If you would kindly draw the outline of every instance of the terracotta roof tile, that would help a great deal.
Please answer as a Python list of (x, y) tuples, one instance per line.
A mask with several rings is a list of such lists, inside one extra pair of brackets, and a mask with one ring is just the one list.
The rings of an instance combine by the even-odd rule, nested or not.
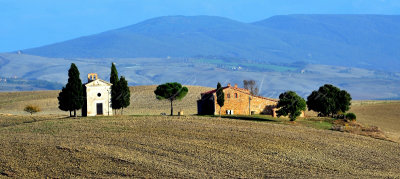
[[(237, 88), (230, 86), (225, 86), (227, 87), (223, 87), (222, 89), (226, 89), (229, 88), (245, 93), (251, 95), (249, 90), (242, 88)], [(272, 101), (278, 102), (279, 100), (271, 98), (269, 98), (261, 96), (252, 96), (255, 97), (260, 98)], [(207, 94), (211, 94), (216, 93), (217, 89), (213, 89), (215, 90), (208, 91), (200, 94), (203, 94), (201, 95)]]
[[(212, 94), (216, 92), (218, 90), (216, 89), (202, 93), (200, 94)], [(230, 86), (225, 86), (227, 87), (222, 87), (222, 89), (225, 89), (229, 87)]]

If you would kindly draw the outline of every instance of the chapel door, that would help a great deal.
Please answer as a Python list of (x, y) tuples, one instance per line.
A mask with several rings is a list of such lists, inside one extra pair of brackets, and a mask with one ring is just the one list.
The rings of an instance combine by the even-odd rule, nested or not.
[(103, 115), (103, 103), (97, 103), (97, 115)]

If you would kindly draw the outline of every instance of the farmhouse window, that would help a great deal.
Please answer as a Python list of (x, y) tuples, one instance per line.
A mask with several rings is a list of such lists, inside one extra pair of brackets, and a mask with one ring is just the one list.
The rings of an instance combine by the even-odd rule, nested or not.
[(238, 93), (235, 93), (235, 98), (238, 98)]
[(230, 98), (230, 94), (228, 92), (227, 97), (228, 98)]

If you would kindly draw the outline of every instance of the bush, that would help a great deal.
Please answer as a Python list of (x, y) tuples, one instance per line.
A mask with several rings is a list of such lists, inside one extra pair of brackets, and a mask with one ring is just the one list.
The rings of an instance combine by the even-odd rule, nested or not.
[(346, 119), (349, 120), (354, 121), (352, 120), (356, 120), (356, 115), (353, 113), (347, 113), (346, 115)]
[(34, 113), (42, 111), (41, 110), (38, 106), (34, 105), (28, 105), (24, 108), (24, 112), (25, 111), (31, 114), (32, 115)]
[(279, 95), (279, 101), (277, 105), (277, 108), (281, 108), (277, 111), (277, 115), (278, 117), (283, 116), (288, 116), (289, 114), (290, 121), (295, 121), (297, 117), (299, 117), (301, 114), (306, 108), (306, 102), (303, 98), (299, 96), (293, 91), (288, 91)]

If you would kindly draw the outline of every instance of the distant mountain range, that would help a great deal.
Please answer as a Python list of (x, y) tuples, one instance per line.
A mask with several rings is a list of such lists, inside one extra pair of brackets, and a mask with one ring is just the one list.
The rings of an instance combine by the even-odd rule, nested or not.
[(396, 15), (286, 15), (272, 17), (265, 20), (253, 23), (244, 23), (221, 17), (205, 16), (171, 16), (155, 18), (133, 25), (122, 28), (41, 47), (23, 50), (23, 53), (47, 57), (78, 58), (120, 58), (153, 57), (161, 58), (172, 57), (182, 57), (213, 56), (276, 63), (305, 62), (309, 63), (357, 67), (387, 71), (399, 71), (400, 67), (400, 16)]

